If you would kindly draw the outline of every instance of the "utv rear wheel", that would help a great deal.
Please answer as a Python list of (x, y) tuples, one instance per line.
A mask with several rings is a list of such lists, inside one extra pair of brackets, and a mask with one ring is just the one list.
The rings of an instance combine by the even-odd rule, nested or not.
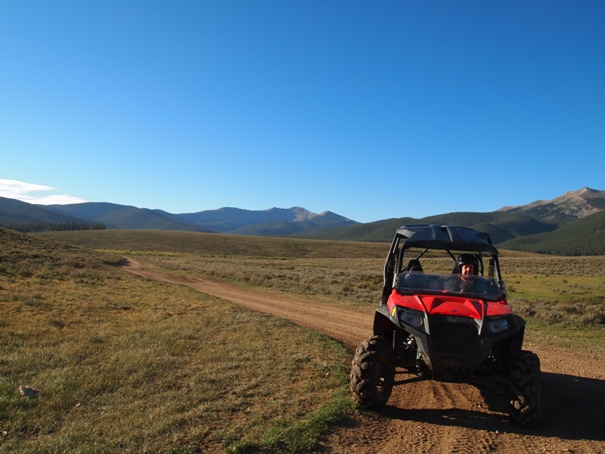
[(537, 355), (528, 351), (522, 351), (512, 357), (509, 378), (509, 391), (510, 413), (512, 419), (521, 426), (528, 427), (536, 427), (540, 421), (541, 415), (540, 381), (541, 377), (540, 362)]
[(374, 336), (360, 344), (355, 353), (350, 374), (350, 388), (356, 402), (363, 407), (378, 407), (386, 404), (391, 394), (394, 383), (395, 373), (393, 349), (382, 336)]

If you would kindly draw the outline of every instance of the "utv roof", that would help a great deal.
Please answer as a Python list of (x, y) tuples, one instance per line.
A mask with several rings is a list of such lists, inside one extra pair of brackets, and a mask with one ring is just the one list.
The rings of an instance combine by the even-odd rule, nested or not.
[(498, 254), (497, 249), (493, 246), (490, 235), (487, 233), (468, 228), (448, 225), (426, 224), (418, 225), (404, 225), (397, 230), (396, 235), (402, 237), (406, 238), (403, 249), (416, 248), (422, 248), (467, 251), (486, 252), (492, 254)]

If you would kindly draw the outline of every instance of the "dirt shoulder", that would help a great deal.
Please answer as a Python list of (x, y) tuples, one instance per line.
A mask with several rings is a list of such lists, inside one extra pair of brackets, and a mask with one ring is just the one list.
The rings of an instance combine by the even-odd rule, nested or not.
[[(343, 424), (322, 440), (322, 453), (398, 453), (402, 452), (427, 453), (491, 453), (546, 452), (605, 453), (605, 431), (603, 427), (603, 409), (605, 405), (605, 367), (603, 354), (595, 351), (576, 351), (557, 346), (545, 339), (526, 343), (525, 348), (536, 352), (540, 357), (542, 365), (543, 422), (538, 429), (523, 429), (513, 425), (507, 419), (506, 402), (486, 393), (471, 385), (421, 381), (396, 386), (387, 407), (379, 411), (361, 411), (349, 416)], [(245, 307), (280, 317), (325, 334), (341, 342), (352, 351), (365, 338), (371, 334), (374, 308), (342, 310), (310, 299), (277, 292), (242, 287), (222, 280), (199, 276), (175, 276), (155, 270), (147, 270), (137, 261), (130, 259), (123, 269), (128, 272), (145, 278), (187, 286)], [(403, 381), (412, 377), (403, 376), (397, 378)]]

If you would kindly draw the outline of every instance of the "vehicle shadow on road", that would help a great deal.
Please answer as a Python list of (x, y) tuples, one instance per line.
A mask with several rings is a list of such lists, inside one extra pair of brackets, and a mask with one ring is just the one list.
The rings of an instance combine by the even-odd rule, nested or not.
[[(519, 433), (534, 434), (549, 437), (556, 437), (571, 440), (582, 439), (586, 440), (605, 441), (605, 433), (602, 424), (603, 419), (602, 412), (605, 407), (605, 381), (562, 374), (542, 372), (542, 384), (541, 388), (542, 404), (542, 420), (538, 427), (530, 429), (517, 428)], [(489, 408), (497, 411), (508, 412), (508, 404), (504, 399), (483, 394)], [(509, 432), (516, 430), (508, 428)]]
[(605, 441), (605, 432), (603, 428), (603, 410), (605, 406), (605, 381), (561, 374), (542, 372), (542, 421), (537, 428), (523, 428), (511, 422), (508, 416), (508, 402), (502, 397), (486, 391), (481, 391), (485, 401), (485, 405), (490, 411), (459, 409), (403, 409), (388, 405), (378, 412), (384, 417), (395, 419), (442, 425), (467, 427), (473, 429), (505, 432), (548, 437), (554, 437), (571, 440), (582, 440)]
[(599, 441), (605, 441), (605, 430), (603, 430), (603, 410), (605, 406), (605, 381), (568, 375), (542, 372), (542, 423), (538, 429), (542, 435), (559, 437), (565, 439), (583, 439)]

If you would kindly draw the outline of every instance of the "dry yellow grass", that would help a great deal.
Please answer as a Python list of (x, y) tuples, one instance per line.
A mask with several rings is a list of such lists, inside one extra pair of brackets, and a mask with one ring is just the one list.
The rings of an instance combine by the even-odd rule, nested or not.
[[(337, 342), (282, 320), (249, 311), (186, 288), (142, 280), (110, 267), (120, 257), (51, 244), (36, 238), (0, 230), (3, 249), (0, 255), (0, 299), (3, 309), (0, 331), (0, 448), (3, 452), (85, 453), (108, 452), (197, 452), (221, 446), (236, 452), (251, 446), (261, 446), (277, 452), (312, 445), (318, 432), (313, 425), (319, 415), (333, 409), (326, 418), (332, 418), (347, 405), (346, 378), (348, 354)], [(19, 392), (20, 384), (40, 390), (36, 398), (28, 398)]]
[[(110, 267), (126, 254), (145, 257), (145, 262), (174, 273), (211, 275), (254, 286), (307, 295), (333, 305), (377, 305), (387, 244), (346, 243), (165, 232), (100, 232), (59, 232), (43, 235), (88, 248), (83, 250), (46, 242), (35, 236), (3, 237), (0, 258), (0, 299), (5, 315), (0, 321), (0, 431), (0, 450), (14, 452), (193, 452), (219, 446), (237, 453), (258, 446), (271, 452), (290, 452), (311, 447), (315, 436), (349, 404), (346, 373), (349, 356), (339, 345), (326, 338), (278, 319), (251, 312), (185, 288), (144, 281), (124, 274)], [(549, 257), (503, 252), (502, 267), (514, 309), (529, 320), (530, 328), (604, 345), (605, 263), (604, 257), (576, 258)], [(19, 393), (19, 384), (41, 390), (37, 398), (27, 398)]]
[[(69, 243), (123, 254), (144, 255), (146, 263), (155, 263), (158, 267), (177, 273), (192, 273), (223, 278), (243, 284), (277, 289), (281, 291), (312, 296), (328, 303), (344, 305), (376, 305), (382, 284), (382, 270), (389, 245), (377, 243), (343, 242), (170, 232), (114, 231), (91, 232), (50, 232), (45, 234)], [(605, 344), (605, 306), (605, 257), (561, 257), (511, 251), (501, 251), (501, 266), (507, 286), (509, 301), (518, 312), (537, 328), (563, 336), (571, 335), (588, 338), (592, 342)]]

